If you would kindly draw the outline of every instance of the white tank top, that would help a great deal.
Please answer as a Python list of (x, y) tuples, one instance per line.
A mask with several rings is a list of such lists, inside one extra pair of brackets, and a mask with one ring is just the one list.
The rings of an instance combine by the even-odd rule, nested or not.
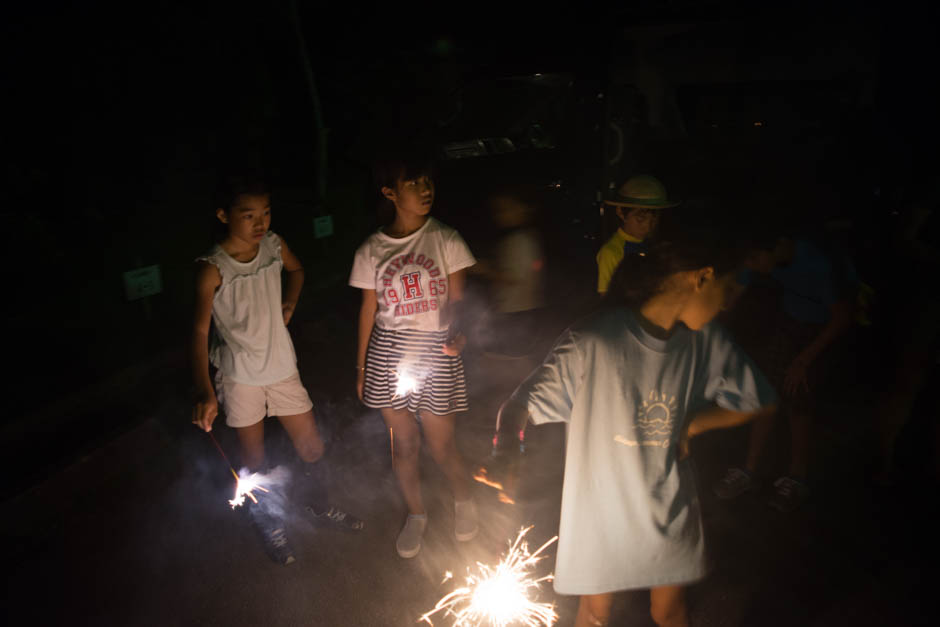
[(214, 296), (212, 313), (214, 328), (209, 357), (213, 364), (228, 378), (237, 383), (261, 386), (279, 382), (297, 373), (296, 356), (289, 333), (283, 321), (281, 272), (283, 266), (280, 237), (269, 231), (260, 243), (258, 252), (253, 260), (246, 262), (236, 261), (217, 244), (208, 255), (198, 258), (217, 267), (221, 276), (221, 283)]

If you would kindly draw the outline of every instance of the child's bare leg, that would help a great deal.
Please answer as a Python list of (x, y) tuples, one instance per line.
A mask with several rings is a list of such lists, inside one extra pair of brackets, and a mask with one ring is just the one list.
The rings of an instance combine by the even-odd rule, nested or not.
[(753, 475), (756, 469), (760, 457), (774, 425), (776, 414), (761, 417), (752, 423), (745, 465), (745, 470), (749, 473)]
[(392, 431), (393, 467), (402, 493), (410, 514), (420, 515), (425, 513), (421, 491), (419, 469), (420, 431), (412, 413), (406, 409), (397, 410), (390, 408), (384, 408), (380, 411), (386, 424)]
[(685, 590), (683, 586), (659, 586), (650, 589), (650, 611), (652, 619), (661, 627), (688, 627), (689, 623), (687, 610), (685, 602)]
[(441, 416), (427, 412), (422, 412), (422, 423), (429, 448), (433, 458), (450, 482), (456, 501), (467, 501), (470, 497), (468, 475), (463, 460), (456, 447), (455, 434), (455, 414), (450, 414)]
[(260, 471), (264, 463), (265, 452), (264, 445), (264, 426), (263, 419), (255, 424), (245, 427), (239, 427), (235, 429), (239, 439), (241, 454), (241, 460), (243, 465), (253, 472)]
[(605, 594), (587, 595), (581, 595), (577, 616), (576, 615), (575, 627), (602, 627), (608, 625), (614, 593), (603, 593)]
[(876, 413), (876, 434), (881, 466), (879, 470), (882, 477), (887, 478), (894, 470), (894, 455), (897, 438), (905, 424), (909, 420), (929, 362), (929, 354), (926, 350), (906, 349), (895, 365), (895, 378), (894, 383)]
[(790, 414), (791, 440), (791, 459), (789, 471), (790, 476), (803, 481), (807, 476), (812, 423), (810, 412), (803, 410), (793, 410)]
[(313, 463), (319, 460), (324, 452), (324, 445), (319, 435), (312, 410), (301, 414), (286, 416), (279, 416), (279, 420), (287, 432), (299, 456), (304, 462)]

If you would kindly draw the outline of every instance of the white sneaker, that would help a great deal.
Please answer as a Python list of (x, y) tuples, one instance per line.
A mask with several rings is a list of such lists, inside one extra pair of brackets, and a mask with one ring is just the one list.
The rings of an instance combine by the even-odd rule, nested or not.
[(427, 514), (421, 515), (409, 515), (406, 522), (397, 539), (396, 548), (399, 555), (404, 558), (411, 558), (417, 555), (421, 548), (422, 537), (426, 527), (427, 521)]
[(471, 499), (463, 502), (455, 501), (455, 535), (457, 540), (463, 542), (469, 541), (475, 538), (479, 530), (477, 520), (477, 513), (474, 501)]

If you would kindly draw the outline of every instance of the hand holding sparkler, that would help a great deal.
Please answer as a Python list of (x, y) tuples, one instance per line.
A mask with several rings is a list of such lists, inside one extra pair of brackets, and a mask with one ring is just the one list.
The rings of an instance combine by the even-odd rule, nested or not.
[(193, 409), (192, 419), (192, 423), (207, 432), (211, 432), (212, 424), (218, 415), (218, 401), (215, 394), (212, 390), (208, 390), (196, 403)]
[(514, 504), (517, 481), (520, 469), (520, 462), (525, 453), (525, 438), (524, 427), (528, 418), (528, 411), (510, 399), (501, 406), (497, 420), (497, 428), (494, 436), (490, 459), (473, 473), (474, 480), (499, 490), (499, 500), (504, 503)]
[(508, 504), (514, 504), (521, 459), (524, 453), (524, 446), (523, 433), (519, 432), (519, 439), (502, 437), (500, 433), (494, 434), (493, 447), (489, 460), (484, 464), (478, 467), (472, 476), (475, 480), (499, 491), (498, 499), (502, 502)]

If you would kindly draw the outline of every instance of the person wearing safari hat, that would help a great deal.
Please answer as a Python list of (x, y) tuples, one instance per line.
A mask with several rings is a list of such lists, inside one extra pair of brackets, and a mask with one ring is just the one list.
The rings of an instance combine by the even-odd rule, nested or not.
[(657, 178), (647, 175), (638, 175), (630, 178), (621, 185), (619, 189), (604, 200), (605, 204), (614, 208), (620, 223), (617, 230), (599, 251), (596, 258), (598, 266), (598, 277), (597, 292), (603, 296), (607, 291), (613, 274), (626, 255), (645, 253), (645, 242), (654, 232), (659, 220), (659, 210), (676, 206), (680, 203), (668, 199), (665, 187)]

